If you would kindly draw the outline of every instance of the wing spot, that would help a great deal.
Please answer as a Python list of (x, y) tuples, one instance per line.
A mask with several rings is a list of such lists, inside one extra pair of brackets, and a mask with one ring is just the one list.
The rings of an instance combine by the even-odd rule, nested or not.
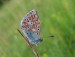
[(26, 24), (26, 22), (22, 22), (25, 24)]
[(28, 33), (27, 32), (27, 34), (28, 34)]
[(30, 20), (26, 21), (29, 22), (29, 21)]
[(38, 36), (38, 33), (37, 34)]
[(33, 11), (32, 10), (32, 12), (33, 12)]
[(31, 20), (31, 17), (29, 17), (29, 20)]
[(32, 24), (32, 23), (31, 22), (31, 24)]
[(22, 26), (22, 28), (25, 28), (25, 26)]
[(29, 19), (27, 19), (27, 22), (29, 22)]
[(39, 29), (38, 28), (38, 30), (39, 30)]

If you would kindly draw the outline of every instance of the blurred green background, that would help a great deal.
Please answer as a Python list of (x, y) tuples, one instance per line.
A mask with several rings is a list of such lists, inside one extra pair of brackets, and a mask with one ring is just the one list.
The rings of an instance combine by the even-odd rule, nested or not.
[[(40, 56), (41, 57), (75, 57), (75, 0), (0, 0), (0, 57), (35, 57), (35, 56), (30, 48), (26, 43), (22, 37), (17, 31), (17, 28), (19, 28), (20, 22), (27, 12), (32, 11), (30, 10), (34, 9), (38, 12), (39, 18), (41, 22), (41, 37), (43, 37), (43, 42), (39, 44), (38, 45), (36, 48)], [(48, 36), (49, 35), (53, 35), (56, 37), (52, 38), (47, 38), (44, 36)]]

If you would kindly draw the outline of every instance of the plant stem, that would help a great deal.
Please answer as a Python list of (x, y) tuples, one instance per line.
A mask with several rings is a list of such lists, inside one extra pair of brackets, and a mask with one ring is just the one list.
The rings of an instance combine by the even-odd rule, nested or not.
[(34, 53), (36, 57), (40, 57), (39, 56), (36, 50), (26, 37), (23, 35), (19, 29), (17, 29), (18, 31), (24, 39), (26, 42), (30, 47), (33, 51), (33, 53)]

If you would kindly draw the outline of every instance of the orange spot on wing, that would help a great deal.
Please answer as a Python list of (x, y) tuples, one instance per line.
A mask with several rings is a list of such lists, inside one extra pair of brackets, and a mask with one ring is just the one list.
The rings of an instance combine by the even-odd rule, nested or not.
[(22, 23), (26, 24), (28, 23), (24, 22)]
[(24, 26), (22, 26), (22, 29), (27, 28)]

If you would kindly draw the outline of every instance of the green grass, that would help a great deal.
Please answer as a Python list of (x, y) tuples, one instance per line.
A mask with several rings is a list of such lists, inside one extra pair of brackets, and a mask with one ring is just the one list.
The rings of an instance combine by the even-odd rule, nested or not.
[[(20, 22), (27, 12), (33, 9), (35, 9), (38, 13), (41, 23), (41, 38), (42, 36), (44, 41), (42, 43), (38, 44), (37, 48), (36, 46), (38, 52), (40, 56), (41, 57), (75, 57), (75, 48), (74, 50), (75, 46), (75, 0), (12, 0), (7, 3), (3, 5), (3, 6), (0, 10), (0, 57), (35, 57), (35, 56), (30, 48), (26, 43), (22, 37), (17, 31), (17, 28), (19, 28)], [(53, 35), (56, 37), (52, 38), (46, 38), (44, 37), (49, 35)]]

